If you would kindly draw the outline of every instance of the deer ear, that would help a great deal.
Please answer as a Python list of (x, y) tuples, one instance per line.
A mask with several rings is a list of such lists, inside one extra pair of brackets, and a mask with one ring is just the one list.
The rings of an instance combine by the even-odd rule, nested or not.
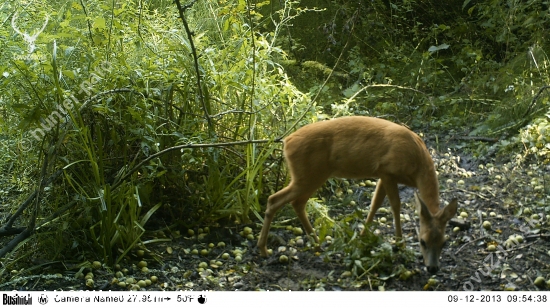
[(457, 203), (457, 198), (455, 198), (442, 210), (443, 212), (442, 218), (446, 221), (448, 221), (456, 215), (457, 210), (457, 206), (458, 202)]
[(420, 217), (426, 219), (432, 219), (432, 215), (429, 211), (426, 205), (421, 199), (415, 191), (414, 195), (415, 195), (416, 206)]

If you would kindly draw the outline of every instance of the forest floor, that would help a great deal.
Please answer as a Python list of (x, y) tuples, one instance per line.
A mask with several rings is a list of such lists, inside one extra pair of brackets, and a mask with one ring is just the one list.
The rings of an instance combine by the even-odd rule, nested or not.
[[(309, 239), (304, 236), (305, 244), (296, 241), (294, 233), (284, 226), (301, 227), (289, 208), (277, 215), (268, 244), (275, 252), (268, 258), (261, 258), (256, 247), (256, 239), (247, 239), (238, 233), (244, 226), (225, 228), (210, 228), (209, 232), (200, 236), (188, 236), (187, 231), (155, 233), (156, 237), (164, 237), (171, 240), (148, 244), (141, 258), (136, 251), (122, 264), (118, 278), (115, 269), (98, 268), (93, 270), (93, 285), (86, 286), (86, 279), (76, 272), (83, 267), (57, 261), (25, 274), (15, 272), (9, 282), (0, 283), (0, 290), (128, 290), (140, 280), (146, 285), (142, 290), (317, 290), (400, 290), (404, 291), (427, 290), (461, 291), (466, 290), (545, 290), (550, 288), (550, 284), (536, 280), (538, 276), (550, 281), (550, 237), (547, 199), (550, 188), (548, 166), (524, 165), (518, 166), (513, 162), (500, 163), (490, 155), (480, 159), (473, 159), (471, 155), (462, 153), (459, 146), (449, 149), (444, 153), (431, 153), (438, 168), (442, 200), (449, 201), (456, 196), (460, 202), (457, 216), (463, 212), (470, 227), (455, 231), (452, 225), (447, 225), (448, 243), (441, 255), (441, 269), (435, 276), (428, 273), (418, 252), (417, 228), (418, 220), (412, 206), (413, 188), (400, 187), (403, 217), (408, 217), (401, 223), (408, 250), (416, 252), (415, 260), (402, 265), (411, 273), (410, 277), (386, 276), (370, 273), (359, 278), (353, 276), (336, 253), (331, 258), (307, 248)], [(387, 217), (388, 221), (370, 227), (387, 241), (392, 239), (394, 231), (391, 214), (378, 213), (376, 218)], [(355, 185), (356, 205), (366, 213), (371, 199), (361, 192), (375, 188)], [(348, 206), (342, 206), (329, 211), (330, 216), (344, 216), (356, 209)], [(136, 266), (140, 260), (146, 260), (148, 269), (145, 273)], [(261, 226), (259, 222), (249, 225), (256, 235)], [(280, 254), (292, 255), (287, 262), (279, 262)], [(482, 227), (482, 221), (489, 221), (492, 225), (489, 229)], [(209, 250), (207, 255), (200, 255), (203, 249)], [(433, 149), (434, 143), (427, 140), (428, 146)], [(389, 210), (387, 199), (383, 206)]]

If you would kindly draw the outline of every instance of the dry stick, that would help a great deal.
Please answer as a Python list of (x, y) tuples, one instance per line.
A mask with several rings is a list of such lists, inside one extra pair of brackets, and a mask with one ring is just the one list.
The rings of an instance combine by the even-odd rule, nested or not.
[(202, 105), (203, 111), (209, 127), (209, 133), (213, 133), (213, 125), (212, 120), (208, 112), (204, 96), (202, 92), (201, 79), (197, 54), (193, 39), (193, 34), (190, 29), (184, 15), (184, 11), (194, 5), (197, 0), (195, 0), (183, 7), (181, 5), (179, 0), (176, 0), (175, 2), (178, 8), (178, 12), (184, 26), (190, 45), (194, 62), (194, 66), (197, 78), (197, 83), (199, 98)]
[(535, 234), (533, 235), (529, 235), (525, 236), (525, 240), (528, 241), (534, 241), (539, 239), (548, 240), (546, 241), (550, 240), (550, 234)]
[(15, 221), (22, 213), (32, 202), (36, 196), (37, 194), (37, 190), (34, 190), (32, 194), (28, 196), (26, 200), (20, 205), (18, 210), (9, 218), (5, 225), (1, 228), (0, 229), (0, 235), (7, 235), (14, 234), (12, 230), (16, 230), (12, 227)]
[(11, 241), (1, 249), (0, 250), (0, 258), (2, 258), (9, 252), (13, 249), (21, 242), (31, 235), (32, 232), (27, 228), (26, 228), (20, 233)]
[[(27, 227), (27, 229), (30, 233), (34, 232), (36, 220), (38, 213), (39, 204), (41, 200), (42, 196), (41, 195), (45, 186), (44, 183), (46, 175), (47, 170), (50, 163), (51, 158), (54, 156), (55, 152), (54, 143), (52, 139), (49, 147), (47, 152), (44, 155), (44, 161), (42, 167), (38, 189), (36, 191), (35, 206), (31, 214), (30, 223)], [(58, 134), (58, 129), (57, 132)]]
[(232, 142), (228, 142), (207, 144), (188, 144), (171, 147), (163, 150), (152, 155), (148, 157), (142, 161), (123, 176), (112, 185), (111, 191), (114, 191), (117, 187), (121, 185), (124, 180), (125, 180), (135, 172), (148, 161), (172, 151), (179, 150), (187, 148), (198, 148), (217, 147), (232, 146), (236, 145), (257, 144), (274, 142), (274, 140), (248, 140)]
[(548, 86), (545, 86), (541, 87), (531, 102), (523, 117), (527, 116), (531, 109), (534, 105), (536, 101), (539, 97), (541, 94), (543, 90), (550, 88), (550, 86), (546, 85)]
[(468, 242), (463, 245), (455, 252), (453, 253), (456, 255), (465, 247), (470, 244), (475, 243), (475, 242), (483, 239), (489, 238), (491, 237), (484, 236), (479, 238), (473, 239), (469, 242)]
[(38, 215), (38, 209), (40, 201), (41, 200), (40, 195), (49, 180), (53, 178), (53, 176), (45, 180), (46, 173), (48, 168), (49, 162), (54, 153), (53, 151), (49, 151), (44, 154), (45, 158), (42, 167), (39, 184), (38, 188), (34, 192), (20, 207), (13, 217), (11, 217), (6, 226), (1, 229), (5, 230), (10, 231), (13, 222), (23, 211), (35, 198), (35, 206), (32, 211), (29, 225), (23, 229), (20, 233), (5, 246), (0, 250), (0, 258), (4, 257), (7, 253), (16, 247), (19, 243), (23, 241), (34, 233), (35, 229), (36, 219)]
[(498, 142), (499, 140), (499, 138), (484, 137), (478, 136), (454, 136), (450, 138), (452, 139), (467, 140), (479, 141), (490, 142)]
[[(19, 233), (19, 234), (0, 250), (0, 258), (2, 258), (9, 252), (13, 249), (21, 242), (31, 235), (36, 230), (42, 227), (52, 221), (71, 208), (77, 204), (78, 200), (74, 200), (60, 209), (53, 213), (34, 229), (28, 228), (12, 228), (6, 230), (11, 233), (10, 234), (1, 232), (7, 229), (4, 226), (0, 231), (0, 235), (10, 235), (14, 234)], [(30, 204), (31, 199), (29, 198), (26, 203)], [(55, 173), (60, 175), (61, 170)], [(33, 196), (36, 196), (36, 190), (33, 194)], [(18, 232), (11, 232), (16, 230)], [(44, 186), (47, 185), (45, 182)]]
[[(480, 234), (483, 234), (489, 237), (488, 232), (483, 226), (483, 221), (484, 223), (482, 212), (479, 208), (477, 211), (477, 212), (479, 220), (479, 226)], [(490, 238), (494, 240), (491, 236)]]
[(475, 195), (480, 198), (486, 200), (491, 200), (491, 198), (486, 197), (482, 195), (479, 193), (478, 193), (468, 190), (460, 188), (455, 188), (455, 190), (461, 191), (467, 193)]
[[(35, 190), (20, 206), (18, 210), (13, 214), (2, 228), (0, 228), (0, 236), (14, 234), (11, 230), (21, 230), (21, 228), (14, 229), (12, 226), (15, 221), (22, 213), (32, 202), (37, 195), (38, 191), (39, 190)], [(43, 186), (50, 184), (54, 180), (64, 171), (58, 170), (44, 182)]]
[(7, 236), (17, 234), (25, 230), (27, 228), (25, 227), (18, 227), (16, 228), (4, 226), (0, 228), (0, 236)]
[[(537, 243), (537, 241), (533, 241), (535, 242), (527, 243), (520, 245), (519, 244), (512, 247), (504, 250), (507, 254), (511, 253), (515, 251), (519, 251), (524, 249)], [(478, 251), (477, 254), (485, 255), (489, 255), (495, 253), (499, 252), (497, 251), (498, 252), (492, 251), (494, 252), (482, 251)]]

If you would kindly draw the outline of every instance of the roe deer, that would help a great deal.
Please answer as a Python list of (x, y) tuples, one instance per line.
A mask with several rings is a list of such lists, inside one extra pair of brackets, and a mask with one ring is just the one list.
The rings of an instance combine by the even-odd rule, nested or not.
[(387, 194), (394, 217), (396, 239), (401, 239), (402, 235), (400, 216), (401, 205), (398, 190), (398, 183), (417, 188), (420, 194), (420, 199), (415, 193), (420, 219), (419, 242), (425, 265), (430, 273), (439, 271), (439, 259), (445, 240), (445, 230), (447, 222), (457, 213), (457, 199), (452, 200), (449, 205), (440, 210), (438, 181), (433, 161), (424, 143), (419, 136), (407, 128), (383, 119), (360, 116), (350, 116), (306, 125), (284, 139), (284, 154), (291, 177), (290, 185), (269, 196), (262, 229), (257, 245), (262, 256), (267, 257), (267, 240), (270, 226), (276, 212), (287, 203), (291, 203), (307, 234), (313, 235), (314, 239), (318, 240), (308, 219), (305, 209), (306, 203), (310, 196), (330, 177), (353, 178), (379, 178), (366, 222), (371, 223), (376, 212)]

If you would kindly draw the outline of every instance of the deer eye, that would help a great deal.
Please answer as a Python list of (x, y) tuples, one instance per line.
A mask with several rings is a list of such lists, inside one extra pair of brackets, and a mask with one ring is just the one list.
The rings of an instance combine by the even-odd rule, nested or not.
[(420, 242), (420, 243), (423, 248), (427, 247), (426, 246), (426, 243), (422, 238)]

